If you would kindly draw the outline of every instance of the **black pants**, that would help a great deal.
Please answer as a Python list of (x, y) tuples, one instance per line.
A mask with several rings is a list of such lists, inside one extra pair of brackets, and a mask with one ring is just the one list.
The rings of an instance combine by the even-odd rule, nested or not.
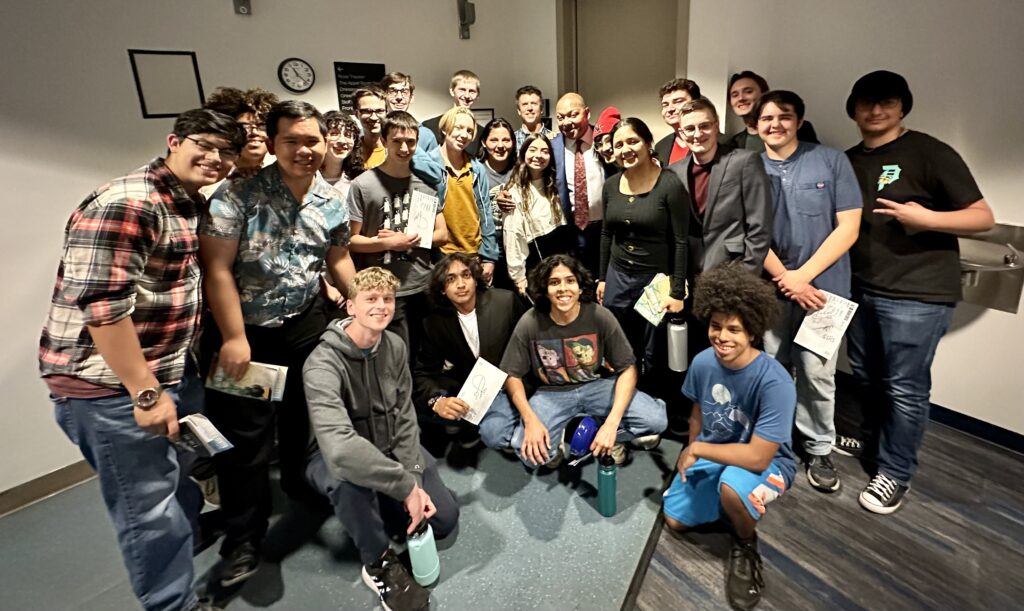
[[(600, 252), (602, 221), (591, 221), (582, 231), (576, 225), (571, 225), (571, 230), (576, 238), (575, 258), (581, 261), (595, 279), (599, 278)], [(570, 224), (573, 219), (569, 219)]]
[[(235, 447), (214, 457), (222, 510), (226, 524), (226, 535), (221, 549), (224, 556), (246, 541), (258, 547), (266, 534), (271, 511), (271, 492), (269, 476), (269, 464), (276, 434), (279, 451), (282, 490), (291, 498), (301, 502), (320, 503), (320, 496), (306, 484), (303, 474), (310, 437), (309, 422), (302, 377), (303, 363), (317, 344), (327, 322), (327, 312), (323, 298), (318, 296), (305, 312), (290, 319), (280, 327), (270, 328), (247, 325), (245, 329), (253, 361), (289, 367), (283, 399), (277, 402), (245, 398), (210, 390), (206, 391), (206, 415)], [(216, 325), (209, 325), (204, 333), (204, 360), (209, 360), (222, 343)]]
[[(409, 522), (409, 514), (405, 511), (403, 502), (377, 492), (334, 477), (329, 472), (321, 454), (317, 452), (310, 461), (306, 469), (306, 477), (310, 484), (331, 500), (335, 514), (355, 543), (364, 564), (371, 564), (381, 557), (390, 544), (389, 534), (400, 535), (405, 533)], [(435, 459), (421, 445), (421, 450), (425, 463), (422, 487), (436, 507), (436, 513), (429, 521), (436, 539), (441, 539), (452, 533), (457, 525), (459, 514), (458, 504), (451, 492), (444, 484), (440, 477)]]

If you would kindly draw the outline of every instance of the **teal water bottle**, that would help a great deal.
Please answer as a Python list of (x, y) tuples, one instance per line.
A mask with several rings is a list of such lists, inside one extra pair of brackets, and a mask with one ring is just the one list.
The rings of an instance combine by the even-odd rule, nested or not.
[(616, 511), (616, 504), (617, 488), (616, 481), (617, 467), (614, 462), (614, 460), (610, 455), (606, 454), (600, 457), (598, 469), (598, 498), (599, 512), (606, 517), (611, 517), (615, 515)]
[(440, 566), (433, 532), (427, 520), (423, 520), (407, 541), (408, 549), (412, 566), (414, 579), (421, 585), (425, 587), (434, 583), (438, 580), (440, 572)]

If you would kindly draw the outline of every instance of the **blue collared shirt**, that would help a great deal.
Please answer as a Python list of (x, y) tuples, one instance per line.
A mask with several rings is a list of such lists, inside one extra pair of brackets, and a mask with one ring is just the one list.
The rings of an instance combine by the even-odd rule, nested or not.
[[(837, 226), (837, 212), (863, 208), (863, 198), (850, 162), (842, 152), (821, 145), (800, 142), (796, 151), (786, 160), (772, 160), (763, 152), (761, 156), (773, 189), (774, 221), (771, 247), (787, 269), (796, 269), (808, 261)], [(849, 254), (845, 252), (835, 263), (821, 273), (811, 284), (817, 288), (848, 298), (850, 294), (851, 270)]]
[(264, 168), (255, 177), (226, 182), (211, 198), (208, 214), (204, 220), (201, 234), (240, 242), (233, 270), (239, 293), (243, 317), (246, 324), (268, 327), (280, 326), (289, 318), (303, 312), (319, 291), (319, 280), (329, 248), (336, 246), (347, 247), (350, 238), (348, 211), (338, 191), (317, 174), (302, 201), (298, 203), (282, 179), (278, 165), (274, 163)]

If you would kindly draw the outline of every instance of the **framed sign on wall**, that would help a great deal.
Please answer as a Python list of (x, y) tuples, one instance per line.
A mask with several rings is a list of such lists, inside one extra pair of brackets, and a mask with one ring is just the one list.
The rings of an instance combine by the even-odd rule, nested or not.
[(143, 118), (173, 118), (184, 111), (202, 106), (205, 100), (195, 51), (174, 51), (129, 49), (128, 53), (138, 95)]
[(352, 113), (351, 96), (358, 88), (367, 84), (377, 85), (386, 73), (384, 64), (370, 63), (334, 62), (334, 67), (338, 99), (339, 109)]

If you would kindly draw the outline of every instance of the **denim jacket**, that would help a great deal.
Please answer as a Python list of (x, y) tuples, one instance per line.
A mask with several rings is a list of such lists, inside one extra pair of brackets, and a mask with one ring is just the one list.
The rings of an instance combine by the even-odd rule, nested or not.
[[(470, 158), (474, 197), (480, 220), (482, 241), (478, 253), (482, 259), (491, 262), (497, 261), (499, 252), (495, 236), (495, 228), (490, 201), (488, 176), (484, 164), (475, 158)], [(440, 147), (429, 151), (424, 151), (418, 148), (414, 154), (411, 166), (412, 171), (423, 181), (437, 190), (440, 201), (444, 202), (447, 194), (447, 174)]]

